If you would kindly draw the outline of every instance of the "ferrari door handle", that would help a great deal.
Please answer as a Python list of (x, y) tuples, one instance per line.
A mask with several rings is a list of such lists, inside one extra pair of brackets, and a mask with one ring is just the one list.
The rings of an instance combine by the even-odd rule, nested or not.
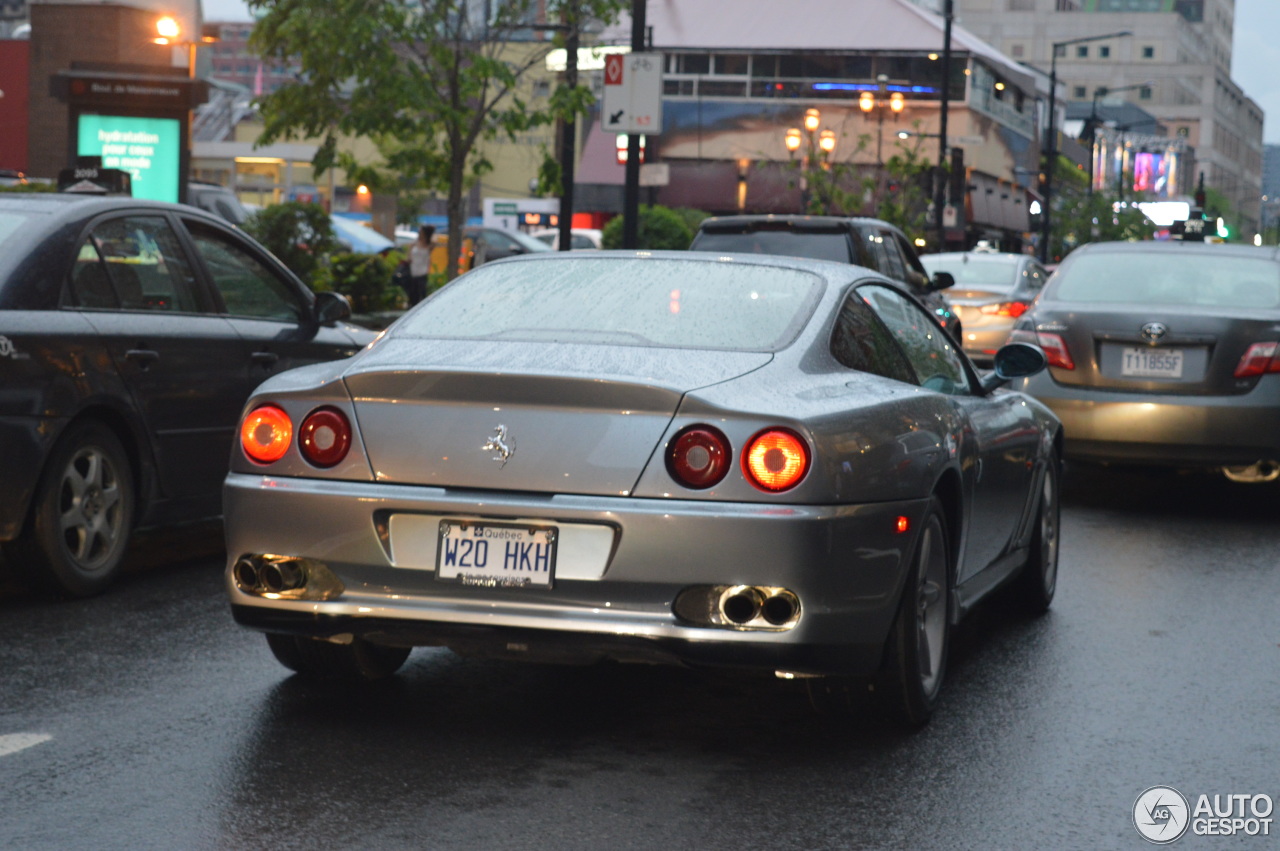
[(251, 357), (252, 363), (268, 366), (273, 365), (279, 361), (279, 356), (274, 353), (266, 351), (260, 351), (252, 353)]

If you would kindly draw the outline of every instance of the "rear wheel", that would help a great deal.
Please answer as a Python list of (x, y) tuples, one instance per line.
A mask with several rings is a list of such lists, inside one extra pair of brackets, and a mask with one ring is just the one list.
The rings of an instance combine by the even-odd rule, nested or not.
[(1037, 615), (1048, 611), (1055, 594), (1058, 568), (1060, 524), (1060, 466), (1055, 454), (1050, 456), (1042, 481), (1036, 523), (1027, 561), (1014, 582), (1013, 592), (1020, 606), (1029, 614)]
[(339, 644), (314, 638), (276, 634), (267, 634), (267, 640), (273, 654), (281, 664), (310, 679), (371, 681), (390, 677), (401, 667), (411, 652), (411, 648), (378, 645), (356, 636), (349, 644)]
[(132, 472), (124, 449), (113, 433), (100, 423), (84, 422), (69, 427), (56, 446), (35, 491), (29, 523), (19, 539), (6, 547), (6, 558), (21, 577), (36, 587), (77, 597), (89, 597), (104, 590), (118, 575), (133, 521), (135, 494)]
[(950, 636), (950, 595), (951, 559), (945, 519), (940, 501), (935, 496), (922, 523), (920, 534), (895, 621), (890, 633), (886, 664), (877, 689), (885, 709), (893, 718), (910, 726), (919, 726), (928, 721), (935, 707), (945, 675)]

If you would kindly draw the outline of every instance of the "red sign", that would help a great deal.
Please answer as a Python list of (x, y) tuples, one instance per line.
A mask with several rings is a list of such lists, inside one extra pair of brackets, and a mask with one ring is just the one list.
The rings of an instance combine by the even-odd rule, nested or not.
[(625, 54), (607, 54), (605, 58), (605, 85), (623, 85), (624, 65)]

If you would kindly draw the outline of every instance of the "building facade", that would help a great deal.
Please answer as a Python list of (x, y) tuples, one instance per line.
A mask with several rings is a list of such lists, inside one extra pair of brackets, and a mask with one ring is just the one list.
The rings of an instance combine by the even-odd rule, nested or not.
[(1132, 86), (1131, 100), (1164, 123), (1172, 137), (1184, 140), (1195, 152), (1197, 173), (1204, 173), (1206, 185), (1223, 194), (1233, 207), (1235, 231), (1252, 235), (1260, 225), (1263, 112), (1230, 77), (1235, 0), (954, 0), (957, 20), (1012, 58), (1046, 70), (1050, 68), (1054, 43), (1126, 31), (1132, 34), (1061, 47), (1055, 64), (1063, 95), (1070, 101), (1090, 102), (1101, 87), (1112, 90)]

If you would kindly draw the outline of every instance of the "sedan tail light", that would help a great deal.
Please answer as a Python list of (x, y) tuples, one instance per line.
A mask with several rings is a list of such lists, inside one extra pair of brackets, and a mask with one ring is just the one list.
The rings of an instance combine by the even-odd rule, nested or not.
[(1074, 371), (1075, 365), (1065, 340), (1059, 334), (1036, 330), (1029, 328), (1015, 328), (1008, 338), (1008, 343), (1021, 342), (1037, 345), (1044, 351), (1047, 359), (1048, 366)]
[(249, 412), (241, 423), (240, 432), (240, 441), (242, 449), (248, 458), (258, 464), (271, 464), (283, 457), (291, 444), (293, 433), (293, 424), (287, 413), (275, 405), (261, 405)]
[(315, 466), (325, 468), (335, 466), (345, 458), (350, 448), (352, 436), (352, 431), (347, 417), (339, 410), (329, 407), (322, 407), (311, 412), (303, 421), (298, 432), (299, 448), (305, 459)]
[(750, 441), (743, 455), (743, 467), (748, 480), (759, 489), (771, 492), (778, 492), (792, 488), (803, 479), (809, 465), (808, 447), (804, 440), (791, 431), (775, 428), (760, 433)]
[(1023, 301), (1010, 301), (1006, 302), (982, 305), (979, 310), (981, 314), (1017, 318), (1023, 315), (1029, 309), (1030, 303)]
[(731, 452), (728, 441), (720, 431), (710, 426), (696, 425), (682, 430), (669, 445), (666, 460), (668, 472), (676, 481), (690, 488), (703, 489), (716, 485), (724, 478), (730, 466)]
[(1265, 373), (1275, 373), (1280, 372), (1280, 358), (1276, 357), (1280, 344), (1276, 342), (1264, 342), (1252, 344), (1241, 358), (1234, 372), (1234, 377), (1241, 378), (1260, 376)]

